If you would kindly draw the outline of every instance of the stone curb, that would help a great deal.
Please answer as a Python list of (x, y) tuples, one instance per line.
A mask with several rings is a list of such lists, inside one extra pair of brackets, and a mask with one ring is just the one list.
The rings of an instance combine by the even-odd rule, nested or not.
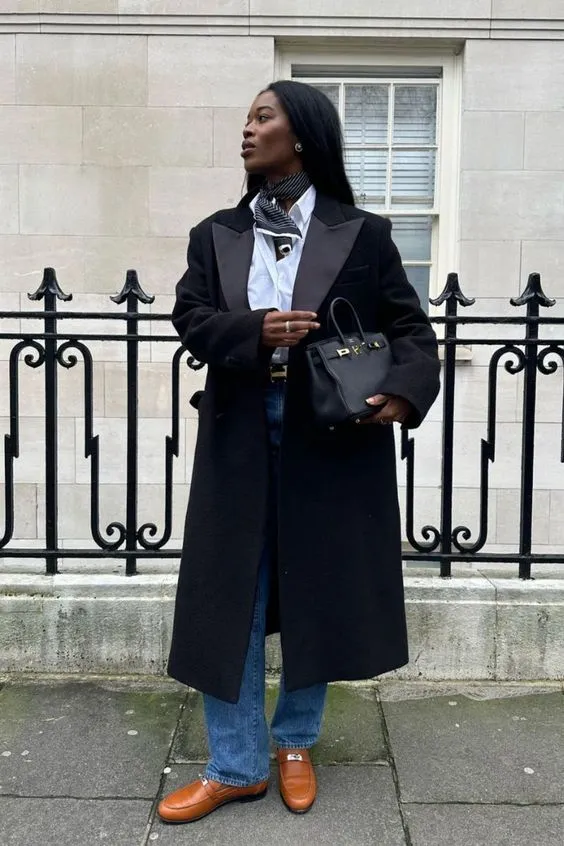
[[(177, 577), (173, 574), (141, 575), (129, 578), (116, 574), (51, 576), (20, 574), (0, 575), (0, 672), (107, 673), (164, 674), (170, 639)], [(557, 680), (564, 677), (564, 577), (550, 574), (527, 582), (498, 572), (464, 571), (447, 580), (430, 574), (407, 573), (404, 578), (410, 647), (410, 664), (386, 676), (407, 679)], [(279, 640), (274, 636), (267, 643), (267, 664), (270, 671), (279, 672), (281, 662)]]

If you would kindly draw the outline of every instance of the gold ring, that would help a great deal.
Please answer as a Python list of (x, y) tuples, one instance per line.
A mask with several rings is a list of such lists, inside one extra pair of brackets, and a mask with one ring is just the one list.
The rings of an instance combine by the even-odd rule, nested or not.
[(286, 326), (285, 326), (287, 334), (292, 332), (291, 325), (290, 321), (286, 321)]

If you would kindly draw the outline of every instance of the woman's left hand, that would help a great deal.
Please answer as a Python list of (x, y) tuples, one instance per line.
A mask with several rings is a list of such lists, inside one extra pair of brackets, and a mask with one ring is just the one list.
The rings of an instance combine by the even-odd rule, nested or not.
[(382, 406), (373, 416), (366, 418), (360, 421), (361, 424), (390, 424), (396, 422), (403, 424), (407, 419), (413, 410), (410, 402), (402, 397), (390, 395), (379, 394), (366, 399), (367, 405)]

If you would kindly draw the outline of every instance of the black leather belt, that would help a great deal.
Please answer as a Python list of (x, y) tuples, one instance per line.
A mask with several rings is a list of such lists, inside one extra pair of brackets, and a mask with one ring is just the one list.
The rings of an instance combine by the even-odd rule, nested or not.
[(274, 382), (287, 379), (287, 374), (288, 366), (286, 365), (277, 364), (269, 366), (269, 377), (271, 382)]

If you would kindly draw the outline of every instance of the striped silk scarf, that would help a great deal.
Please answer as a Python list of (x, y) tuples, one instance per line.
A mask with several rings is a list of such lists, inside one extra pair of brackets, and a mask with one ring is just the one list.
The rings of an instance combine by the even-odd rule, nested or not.
[(261, 189), (255, 207), (254, 215), (258, 230), (273, 237), (275, 245), (282, 256), (286, 256), (291, 252), (295, 239), (303, 237), (300, 229), (279, 204), (278, 201), (287, 200), (297, 201), (311, 185), (311, 180), (305, 171), (301, 171), (285, 178), (275, 183), (266, 182)]

